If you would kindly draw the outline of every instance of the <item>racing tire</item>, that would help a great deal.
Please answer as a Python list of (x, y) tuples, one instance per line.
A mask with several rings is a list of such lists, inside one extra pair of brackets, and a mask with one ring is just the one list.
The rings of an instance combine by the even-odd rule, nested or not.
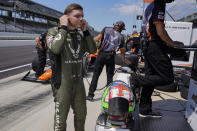
[(191, 74), (187, 74), (186, 72), (182, 72), (181, 77), (181, 81), (182, 79), (183, 84), (185, 87), (189, 86), (189, 85)]
[(178, 85), (176, 82), (172, 83), (167, 85), (157, 86), (154, 88), (160, 91), (169, 92), (176, 92), (178, 88), (177, 89)]
[(179, 86), (180, 90), (180, 95), (183, 99), (187, 100), (188, 94), (188, 92), (189, 88), (184, 86)]
[(32, 65), (32, 70), (36, 72), (36, 71), (38, 67), (39, 59), (38, 60), (38, 55), (37, 55), (33, 58), (32, 62), (31, 67)]
[(121, 58), (121, 54), (119, 53), (120, 54), (116, 54), (115, 57), (115, 64), (118, 65), (122, 66), (126, 66), (130, 67), (133, 71), (135, 71), (138, 65), (138, 56), (134, 54), (128, 53), (130, 54), (125, 54), (125, 57), (129, 60), (130, 60), (132, 64), (131, 65), (127, 65), (123, 62)]
[(44, 51), (37, 47), (36, 50), (37, 48), (37, 54), (34, 58), (32, 62), (32, 68), (34, 72), (35, 70), (36, 76), (39, 76), (43, 74), (44, 73), (44, 69), (46, 64), (46, 51)]

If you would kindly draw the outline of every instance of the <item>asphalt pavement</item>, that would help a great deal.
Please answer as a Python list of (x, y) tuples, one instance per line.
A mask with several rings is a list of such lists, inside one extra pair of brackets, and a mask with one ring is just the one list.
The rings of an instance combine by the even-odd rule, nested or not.
[[(50, 84), (32, 83), (33, 82), (20, 81), (30, 68), (30, 66), (25, 67), (17, 69), (11, 69), (13, 68), (29, 64), (32, 60), (35, 55), (35, 41), (27, 40), (0, 40), (0, 86), (0, 130), (3, 131), (53, 131), (54, 107), (53, 97)], [(91, 102), (87, 101), (87, 106), (88, 112), (86, 122), (86, 131), (93, 131), (96, 121), (97, 117), (101, 111), (100, 100), (103, 90), (101, 91), (97, 91), (95, 95), (95, 101)], [(67, 122), (68, 124), (67, 131), (74, 131), (73, 118), (73, 112), (71, 108), (68, 118)], [(102, 74), (99, 80), (98, 87), (99, 89), (105, 85), (106, 81), (105, 68), (104, 70), (104, 74)], [(92, 72), (84, 80), (84, 82), (87, 92), (89, 87), (88, 82), (91, 82)]]
[(31, 64), (33, 59), (36, 55), (36, 51), (35, 46), (36, 45), (35, 41), (29, 40), (0, 40), (0, 75), (0, 79), (20, 73), (31, 69)]
[[(45, 84), (28, 82), (19, 80), (26, 74), (22, 73), (17, 75), (0, 80), (0, 130), (3, 131), (53, 131), (54, 107), (53, 97), (52, 96), (50, 84)], [(95, 101), (91, 102), (87, 101), (87, 112), (86, 126), (85, 124), (86, 131), (93, 131), (95, 126), (96, 120), (101, 110), (101, 103), (100, 99), (103, 92), (103, 91), (96, 91), (95, 97)], [(70, 111), (67, 122), (67, 131), (74, 131), (73, 118), (73, 112), (71, 108)], [(103, 73), (102, 73), (98, 83), (98, 89), (104, 86), (106, 81), (105, 68)], [(91, 72), (87, 78), (88, 79), (84, 79), (84, 83), (86, 88), (87, 93), (89, 86), (87, 80), (90, 82), (91, 80), (92, 74)]]

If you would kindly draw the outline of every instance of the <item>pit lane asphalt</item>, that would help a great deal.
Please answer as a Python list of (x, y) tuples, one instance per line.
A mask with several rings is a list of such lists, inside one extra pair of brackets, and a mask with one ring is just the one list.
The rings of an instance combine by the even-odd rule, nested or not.
[[(34, 40), (0, 40), (0, 79), (5, 78), (9, 76), (23, 72), (28, 70), (32, 68), (29, 66), (23, 66), (24, 65), (30, 64), (36, 54), (35, 46), (36, 44)], [(21, 68), (13, 69), (11, 68), (19, 67), (17, 66), (22, 66), (24, 67)], [(9, 70), (10, 69), (12, 70)]]
[[(3, 131), (53, 131), (54, 109), (55, 108), (50, 84), (34, 83), (20, 80), (26, 73), (22, 73), (4, 79), (0, 79), (0, 130)], [(97, 91), (95, 95), (95, 101), (91, 102), (87, 101), (87, 112), (86, 126), (85, 124), (86, 131), (93, 131), (95, 127), (96, 120), (98, 116), (101, 111), (100, 100), (103, 90), (101, 91)], [(67, 121), (67, 131), (74, 131), (73, 112), (71, 108)], [(99, 79), (98, 88), (104, 87), (106, 80), (105, 68)], [(84, 80), (84, 82), (87, 94), (89, 87), (87, 80), (90, 82), (92, 77), (92, 73), (88, 73), (90, 74)]]

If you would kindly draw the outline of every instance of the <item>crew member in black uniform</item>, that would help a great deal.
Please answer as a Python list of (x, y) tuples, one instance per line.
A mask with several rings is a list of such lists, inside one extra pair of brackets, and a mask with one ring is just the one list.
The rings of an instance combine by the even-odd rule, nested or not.
[(173, 69), (171, 61), (168, 55), (169, 54), (174, 56), (178, 56), (184, 54), (184, 51), (173, 48), (179, 46), (183, 46), (183, 42), (174, 41), (171, 39), (165, 29), (164, 19), (165, 15), (165, 11), (166, 3), (170, 3), (174, 0), (155, 0), (154, 2), (149, 4), (146, 9), (145, 11), (143, 23), (143, 27), (147, 27), (142, 29), (147, 31), (144, 33), (147, 34), (148, 38), (148, 43), (147, 41), (146, 47), (144, 51), (145, 61), (145, 77), (134, 75), (132, 76), (134, 81), (134, 85), (140, 86), (144, 87), (142, 89), (139, 108), (140, 116), (143, 117), (162, 117), (162, 114), (158, 112), (153, 112), (152, 109), (152, 101), (151, 96), (153, 92), (155, 86), (162, 85), (166, 85), (172, 83), (174, 80)]
[(122, 60), (128, 64), (130, 64), (128, 60), (126, 58), (125, 60), (125, 55), (123, 46), (124, 42), (124, 38), (122, 34), (121, 35), (122, 30), (125, 30), (125, 25), (123, 21), (117, 21), (114, 25), (114, 27), (105, 27), (98, 36), (95, 37), (94, 40), (97, 41), (101, 39), (102, 43), (102, 46), (100, 50), (95, 64), (92, 81), (91, 82), (88, 95), (86, 100), (93, 101), (94, 93), (97, 87), (98, 79), (103, 69), (104, 65), (106, 65), (107, 81), (107, 85), (112, 82), (115, 68), (115, 62), (114, 57), (117, 50), (118, 49), (120, 49), (121, 53), (121, 56)]

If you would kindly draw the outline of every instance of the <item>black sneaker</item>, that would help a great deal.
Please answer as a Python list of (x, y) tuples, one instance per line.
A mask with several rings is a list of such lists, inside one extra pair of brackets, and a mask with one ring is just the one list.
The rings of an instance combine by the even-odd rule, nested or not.
[(159, 112), (149, 112), (147, 113), (139, 113), (140, 118), (141, 117), (145, 117), (143, 118), (147, 117), (160, 118), (162, 117), (162, 114)]
[(88, 95), (86, 98), (86, 100), (88, 100), (92, 102), (93, 102), (93, 97)]

